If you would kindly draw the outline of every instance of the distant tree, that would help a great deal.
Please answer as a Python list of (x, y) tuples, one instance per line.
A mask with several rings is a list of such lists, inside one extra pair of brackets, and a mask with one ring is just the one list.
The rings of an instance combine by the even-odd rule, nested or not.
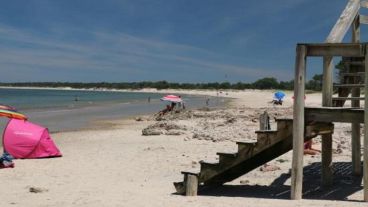
[(260, 79), (253, 83), (254, 88), (259, 89), (272, 89), (279, 88), (279, 84), (276, 78), (272, 77), (268, 77)]
[(306, 85), (306, 88), (310, 90), (319, 91), (323, 90), (322, 89), (322, 83), (323, 75), (321, 74), (317, 74), (313, 76), (312, 80), (309, 80)]

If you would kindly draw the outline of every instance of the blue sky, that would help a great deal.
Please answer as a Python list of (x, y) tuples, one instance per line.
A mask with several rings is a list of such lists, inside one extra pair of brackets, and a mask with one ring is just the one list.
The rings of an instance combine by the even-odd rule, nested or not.
[[(323, 42), (344, 8), (347, 0), (177, 0), (36, 0), (13, 0), (1, 2), (0, 11), (0, 82), (49, 81), (115, 82), (148, 81), (165, 80), (175, 82), (191, 82), (236, 81), (252, 82), (260, 78), (273, 76), (281, 80), (293, 79), (296, 42)], [(315, 60), (309, 65), (308, 72), (309, 76), (322, 71), (320, 60)]]

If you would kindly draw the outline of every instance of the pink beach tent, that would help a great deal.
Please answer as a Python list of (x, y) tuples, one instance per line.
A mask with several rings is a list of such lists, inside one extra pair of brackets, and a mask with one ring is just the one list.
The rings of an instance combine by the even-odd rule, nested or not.
[(54, 143), (49, 134), (48, 129), (25, 120), (14, 119), (10, 119), (4, 131), (3, 138), (3, 144), (4, 150), (15, 158), (26, 159), (35, 158), (58, 157), (62, 156), (59, 150)]

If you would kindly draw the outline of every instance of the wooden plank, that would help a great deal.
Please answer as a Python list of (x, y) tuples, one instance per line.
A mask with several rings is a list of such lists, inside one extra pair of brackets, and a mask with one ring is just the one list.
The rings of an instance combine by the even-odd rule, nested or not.
[(349, 65), (358, 66), (362, 66), (363, 68), (365, 64), (364, 61), (347, 61), (349, 62), (344, 62), (344, 64)]
[(365, 100), (364, 97), (333, 97), (332, 100), (349, 100), (356, 101)]
[(360, 41), (360, 15), (356, 15), (352, 24), (352, 43), (359, 43)]
[[(351, 124), (352, 136), (351, 142), (352, 154), (352, 174), (356, 176), (361, 176), (362, 172), (361, 167), (361, 152), (360, 147), (361, 149), (360, 134), (360, 123), (358, 122), (354, 122)], [(357, 15), (352, 25), (352, 43), (359, 43), (360, 41), (360, 15)], [(358, 75), (352, 77), (354, 83), (358, 83), (365, 74), (364, 72), (357, 72), (360, 68), (355, 65), (357, 65), (361, 67), (364, 62), (359, 60), (359, 64), (353, 65), (355, 64), (350, 64), (349, 68), (349, 72), (356, 72), (354, 73)], [(352, 88), (352, 97), (360, 97), (360, 88)], [(352, 107), (360, 108), (360, 100), (352, 100)]]
[(186, 184), (186, 196), (196, 196), (198, 191), (198, 176), (189, 174), (187, 175)]
[(363, 24), (368, 24), (368, 16), (364, 15), (360, 15), (360, 23)]
[(368, 8), (368, 1), (361, 1), (361, 7)]
[(322, 43), (320, 44), (306, 44), (308, 48), (307, 56), (328, 56), (332, 57), (333, 56), (354, 57), (362, 57), (364, 56), (364, 52), (362, 44), (342, 43)]
[(355, 72), (353, 73), (340, 73), (341, 76), (352, 77), (364, 77), (365, 73), (366, 72)]
[(342, 41), (354, 19), (358, 13), (360, 6), (360, 0), (349, 0), (348, 4), (347, 5), (342, 13), (340, 17), (337, 21), (326, 40), (326, 42), (331, 43), (337, 43)]
[(339, 88), (362, 88), (366, 85), (362, 84), (335, 84), (334, 87)]
[(333, 84), (333, 67), (334, 69), (332, 58), (331, 56), (325, 56), (323, 59), (323, 76), (322, 95), (322, 106), (329, 107), (333, 106), (332, 105)]
[(314, 107), (306, 107), (305, 110), (305, 118), (307, 122), (317, 121), (320, 122), (335, 122), (350, 123), (355, 122), (364, 123), (364, 110), (362, 109), (345, 108), (341, 107), (322, 108)]
[(291, 171), (292, 175), (291, 180), (291, 199), (296, 200), (300, 200), (302, 197), (303, 168), (303, 158), (304, 136), (304, 108), (305, 104), (304, 100), (305, 90), (305, 81), (306, 61), (307, 47), (304, 45), (297, 45), (297, 51), (295, 69), (294, 94), (293, 119), (293, 152), (292, 167)]
[[(364, 201), (368, 202), (368, 104), (365, 104), (364, 109), (364, 142), (363, 169), (364, 169), (363, 173), (363, 177), (364, 189), (363, 188), (364, 196)], [(365, 97), (365, 103), (368, 103), (368, 77), (366, 74), (365, 79), (365, 84), (364, 93), (366, 94)], [(365, 68), (368, 69), (368, 53), (366, 53), (365, 58)], [(366, 47), (366, 51), (368, 49), (367, 45)]]

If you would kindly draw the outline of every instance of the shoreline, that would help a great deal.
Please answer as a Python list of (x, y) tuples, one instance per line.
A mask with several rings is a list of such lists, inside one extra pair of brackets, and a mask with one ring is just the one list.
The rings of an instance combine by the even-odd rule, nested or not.
[[(259, 89), (246, 89), (242, 90), (230, 89), (222, 89), (218, 90), (214, 89), (159, 89), (153, 88), (131, 89), (118, 89), (96, 88), (82, 88), (80, 89), (68, 87), (22, 87), (4, 86), (0, 86), (0, 89), (23, 89), (28, 90), (26, 89), (39, 90), (55, 90), (78, 91), (90, 91), (113, 92), (125, 92), (148, 93), (174, 93), (178, 94), (197, 95), (204, 95), (216, 97), (218, 92), (218, 97), (228, 97), (228, 93), (227, 95), (226, 92), (245, 92), (243, 91), (255, 92), (268, 91), (273, 92), (279, 90), (277, 89), (269, 89), (265, 90)], [(288, 92), (293, 92), (286, 90), (282, 90)], [(220, 93), (220, 91), (224, 92), (226, 93)], [(320, 92), (316, 92), (314, 93), (318, 93)]]
[[(80, 104), (62, 102), (63, 105), (53, 105), (52, 102), (49, 106), (34, 108), (21, 108), (19, 105), (20, 110), (29, 116), (31, 121), (42, 125), (49, 128), (51, 132), (75, 131), (82, 130), (86, 130), (97, 127), (103, 126), (106, 127), (105, 123), (113, 120), (128, 119), (137, 116), (150, 115), (156, 113), (164, 107), (163, 103), (159, 100), (165, 92), (161, 91), (151, 92), (153, 91), (128, 91), (133, 95), (125, 94), (127, 91), (120, 90), (120, 91), (112, 90), (117, 93), (121, 92), (121, 95), (103, 95), (103, 93), (113, 91), (99, 90), (99, 96), (106, 97), (97, 101), (88, 101), (88, 94), (86, 100), (78, 102)], [(188, 94), (185, 93), (188, 103), (186, 105), (188, 109), (194, 109), (203, 107), (207, 96), (201, 94), (188, 92)], [(222, 106), (228, 103), (227, 102), (228, 96), (218, 100), (216, 105), (214, 101), (210, 105)], [(56, 88), (35, 88), (41, 90), (53, 90), (76, 91), (74, 90)], [(148, 93), (152, 101), (148, 103), (144, 97), (147, 95), (139, 94), (143, 92)], [(34, 90), (36, 89), (31, 87), (25, 88), (20, 88), (18, 87), (10, 89), (29, 90)], [(73, 93), (60, 92), (60, 93), (73, 97)], [(119, 99), (113, 99), (109, 102), (109, 97), (119, 97)], [(81, 91), (91, 91), (95, 92), (98, 91), (89, 89), (87, 90), (78, 90)], [(82, 92), (78, 93), (82, 97), (84, 96)], [(32, 94), (27, 92), (21, 92), (25, 94)], [(55, 94), (60, 94), (57, 92), (51, 92)], [(49, 94), (47, 91), (45, 94)]]

